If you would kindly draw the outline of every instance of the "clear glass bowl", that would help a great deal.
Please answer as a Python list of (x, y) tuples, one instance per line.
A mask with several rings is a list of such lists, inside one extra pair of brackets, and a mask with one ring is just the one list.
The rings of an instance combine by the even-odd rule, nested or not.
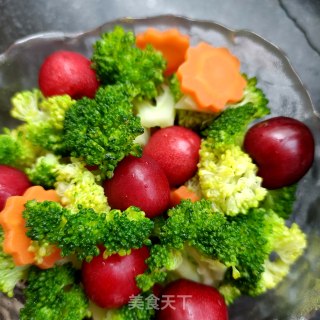
[[(121, 25), (136, 32), (141, 31), (148, 27), (155, 27), (161, 29), (175, 27), (190, 35), (192, 45), (204, 40), (216, 46), (228, 47), (240, 60), (242, 65), (242, 71), (258, 78), (260, 87), (264, 90), (269, 100), (272, 111), (272, 116), (283, 115), (296, 118), (306, 123), (313, 132), (317, 144), (315, 163), (308, 173), (299, 184), (296, 203), (292, 220), (296, 221), (308, 235), (309, 246), (304, 255), (294, 266), (291, 273), (277, 288), (258, 298), (240, 298), (230, 309), (230, 319), (234, 320), (291, 319), (317, 319), (316, 311), (320, 306), (320, 252), (319, 248), (320, 230), (320, 164), (319, 157), (320, 121), (309, 96), (287, 58), (281, 50), (254, 33), (244, 30), (234, 31), (215, 23), (207, 21), (196, 21), (181, 17), (167, 15), (148, 18), (125, 18), (109, 22), (96, 29), (84, 33), (68, 34), (59, 32), (36, 34), (16, 42), (5, 52), (0, 56), (0, 104), (1, 108), (0, 127), (11, 127), (16, 123), (9, 116), (10, 98), (14, 92), (24, 89), (29, 89), (37, 86), (38, 69), (44, 58), (52, 52), (60, 49), (73, 50), (83, 53), (89, 57), (92, 51), (92, 45), (102, 32), (110, 30), (116, 25)], [(18, 310), (23, 303), (23, 297), (18, 287), (14, 299), (7, 299), (2, 295), (0, 305), (0, 319), (18, 319)]]

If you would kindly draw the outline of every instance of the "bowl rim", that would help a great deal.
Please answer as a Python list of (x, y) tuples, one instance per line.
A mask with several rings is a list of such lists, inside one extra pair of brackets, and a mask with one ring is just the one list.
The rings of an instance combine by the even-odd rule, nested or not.
[(161, 14), (157, 15), (134, 17), (126, 16), (108, 20), (102, 24), (87, 30), (75, 32), (51, 31), (39, 32), (31, 34), (16, 40), (3, 51), (0, 55), (0, 65), (5, 62), (8, 56), (10, 56), (11, 52), (17, 48), (26, 44), (31, 44), (43, 40), (58, 39), (63, 40), (72, 39), (76, 39), (83, 36), (93, 34), (107, 30), (110, 25), (119, 24), (129, 24), (135, 22), (158, 20), (176, 20), (185, 21), (189, 23), (198, 23), (202, 25), (206, 24), (222, 30), (229, 35), (230, 39), (234, 39), (240, 35), (249, 35), (255, 37), (258, 41), (262, 41), (272, 49), (278, 51), (282, 56), (283, 61), (285, 62), (290, 71), (297, 80), (299, 85), (309, 101), (311, 107), (314, 115), (320, 120), (320, 113), (316, 109), (309, 92), (296, 71), (286, 53), (277, 45), (258, 34), (247, 29), (232, 29), (220, 23), (206, 19), (197, 19), (182, 15), (170, 14)]

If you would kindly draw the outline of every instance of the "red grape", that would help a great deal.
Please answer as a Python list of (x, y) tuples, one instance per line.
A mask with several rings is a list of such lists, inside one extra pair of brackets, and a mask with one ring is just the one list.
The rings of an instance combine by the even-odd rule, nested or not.
[(199, 160), (199, 152), (201, 140), (197, 134), (191, 130), (180, 126), (170, 126), (156, 131), (151, 137), (144, 149), (144, 153), (150, 156), (157, 161), (164, 171), (168, 179), (171, 186), (177, 186), (181, 185), (189, 179), (195, 174)]
[(258, 175), (263, 178), (263, 186), (269, 189), (274, 189), (283, 187), (297, 182), (303, 177), (312, 165), (314, 157), (314, 148), (315, 148), (313, 136), (309, 128), (302, 122), (292, 118), (280, 116), (263, 121), (255, 125), (249, 129), (245, 137), (244, 144), (245, 151), (251, 156), (258, 166)]
[(114, 209), (124, 210), (131, 206), (135, 206), (138, 207), (146, 213), (146, 216), (151, 218), (161, 214), (168, 208), (170, 200), (170, 187), (166, 176), (161, 168), (153, 159), (146, 155), (143, 155), (140, 159), (132, 156), (128, 156), (120, 162), (114, 172), (114, 176), (110, 179), (105, 181), (104, 184), (105, 193), (108, 199), (109, 205)]
[(118, 308), (128, 303), (131, 296), (139, 294), (140, 291), (136, 284), (135, 279), (137, 275), (144, 273), (147, 268), (145, 261), (149, 256), (149, 250), (145, 247), (138, 249), (133, 249), (129, 255), (123, 256), (116, 254), (110, 256), (106, 259), (103, 258), (103, 248), (101, 251), (100, 255), (95, 257), (89, 262), (84, 262), (82, 268), (82, 280), (86, 294), (94, 303), (103, 308)]
[(156, 317), (157, 320), (198, 320), (202, 319), (211, 320), (228, 320), (228, 311), (224, 299), (215, 288), (188, 280), (184, 279), (180, 279), (170, 283), (162, 292), (162, 295), (160, 301), (160, 307)]
[(5, 165), (0, 165), (0, 211), (4, 208), (7, 198), (11, 196), (20, 196), (32, 185), (25, 173), (15, 168)]
[(91, 61), (84, 56), (76, 52), (68, 51), (56, 51), (45, 59), (39, 71), (39, 86), (42, 92), (45, 96), (49, 96), (67, 94), (76, 99), (83, 97), (93, 98), (97, 89), (98, 89), (99, 84), (97, 80), (95, 72), (91, 67)]

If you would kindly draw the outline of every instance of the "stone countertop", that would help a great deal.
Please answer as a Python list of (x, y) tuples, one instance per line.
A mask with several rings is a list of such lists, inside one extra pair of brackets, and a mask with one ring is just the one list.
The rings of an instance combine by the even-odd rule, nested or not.
[[(17, 39), (35, 33), (47, 31), (56, 31), (77, 32), (92, 29), (107, 21), (122, 17), (140, 17), (164, 14), (174, 14), (202, 20), (211, 20), (233, 29), (245, 29), (255, 32), (280, 48), (288, 57), (310, 94), (316, 108), (320, 113), (320, 0), (259, 0), (138, 0), (57, 0), (53, 1), (41, 0), (0, 0), (0, 53)], [(318, 314), (312, 319), (320, 319), (320, 315)]]

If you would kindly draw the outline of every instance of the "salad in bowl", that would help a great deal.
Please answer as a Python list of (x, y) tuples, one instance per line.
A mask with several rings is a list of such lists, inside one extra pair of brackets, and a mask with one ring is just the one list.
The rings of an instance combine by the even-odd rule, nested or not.
[(19, 312), (20, 319), (115, 319), (119, 320), (180, 319), (229, 319), (232, 308), (242, 299), (258, 299), (277, 289), (290, 275), (298, 260), (304, 256), (308, 246), (308, 235), (303, 220), (295, 216), (298, 195), (312, 167), (315, 157), (314, 127), (296, 106), (274, 111), (274, 96), (269, 97), (270, 89), (265, 90), (248, 65), (242, 63), (243, 51), (238, 55), (230, 48), (195, 36), (197, 29), (187, 33), (176, 26), (164, 28), (133, 28), (116, 23), (86, 43), (87, 51), (70, 44), (63, 47), (59, 43), (38, 62), (34, 81), (12, 92), (8, 111), (16, 126), (5, 127), (0, 137), (0, 228), (1, 234), (0, 269), (0, 291), (11, 298), (17, 285), (23, 284), (24, 303)]

